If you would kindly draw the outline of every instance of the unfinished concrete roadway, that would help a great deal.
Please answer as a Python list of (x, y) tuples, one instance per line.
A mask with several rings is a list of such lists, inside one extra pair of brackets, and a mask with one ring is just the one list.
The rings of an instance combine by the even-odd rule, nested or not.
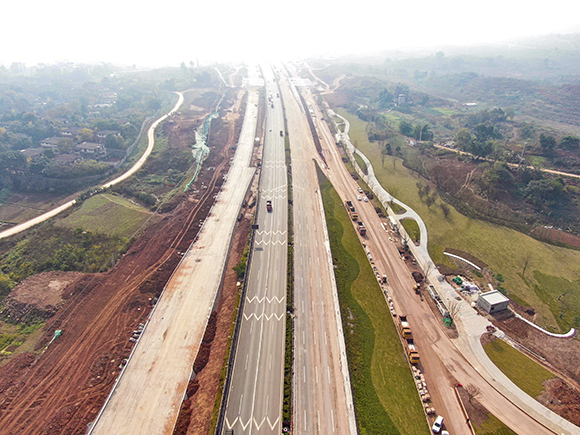
[(294, 433), (298, 435), (319, 434), (357, 434), (357, 429), (340, 310), (321, 194), (319, 190), (316, 169), (312, 157), (316, 152), (315, 144), (307, 121), (306, 114), (295, 88), (284, 75), (281, 68), (281, 87), (288, 127), (292, 165), (293, 214), (294, 306), (294, 362), (293, 391)]
[(118, 434), (129, 435), (172, 434), (192, 371), (192, 367), (202, 340), (220, 283), (236, 220), (244, 198), (255, 172), (250, 166), (256, 128), (258, 91), (249, 90), (246, 112), (238, 146), (226, 181), (197, 239), (190, 247), (168, 283), (148, 321), (146, 327), (132, 353), (130, 359), (89, 432), (93, 435), (103, 435)]

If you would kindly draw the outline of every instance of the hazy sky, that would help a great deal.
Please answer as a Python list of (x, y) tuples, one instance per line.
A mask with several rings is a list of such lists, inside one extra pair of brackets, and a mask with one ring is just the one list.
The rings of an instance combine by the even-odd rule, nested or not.
[(537, 34), (580, 32), (580, 3), (576, 0), (529, 1), (497, 0), (474, 1), (456, 0), (424, 0), (404, 1), (358, 0), (346, 1), (294, 0), (283, 3), (275, 0), (215, 0), (195, 1), (171, 0), (155, 2), (148, 0), (103, 0), (88, 2), (76, 0), (7, 0), (2, 9), (0, 63), (23, 62), (30, 66), (40, 62), (51, 63), (58, 61), (89, 62), (100, 61), (142, 66), (175, 65), (197, 59), (201, 62), (269, 57), (302, 57), (314, 54), (363, 53), (384, 49), (430, 46), (436, 49), (444, 45), (459, 45), (498, 41)]

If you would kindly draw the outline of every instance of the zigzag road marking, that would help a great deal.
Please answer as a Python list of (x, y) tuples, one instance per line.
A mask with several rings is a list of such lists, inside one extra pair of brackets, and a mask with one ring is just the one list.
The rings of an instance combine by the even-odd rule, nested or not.
[(263, 316), (264, 317), (267, 322), (273, 318), (271, 317), (275, 317), (279, 322), (284, 316), (284, 314), (275, 314), (273, 313), (269, 315), (264, 314), (260, 314), (258, 317), (255, 313), (253, 313), (249, 315), (244, 314), (245, 321), (246, 320), (250, 320), (253, 316), (258, 322), (262, 317)]
[(285, 235), (287, 231), (261, 231), (257, 230), (256, 233), (256, 235), (263, 235), (261, 234), (270, 235)]
[(279, 303), (282, 303), (284, 299), (275, 296), (271, 298), (266, 297), (258, 298), (257, 296), (253, 296), (250, 300), (247, 296), (246, 299), (249, 304), (256, 300), (258, 303), (262, 303), (264, 300), (265, 298), (268, 303), (273, 303), (271, 302), (275, 301)]
[(276, 419), (274, 423), (271, 423), (269, 417), (267, 417), (267, 420), (271, 430), (274, 430), (275, 426), (277, 425), (280, 418), (280, 416), (279, 415), (277, 419)]
[(274, 244), (272, 245), (278, 244), (283, 245), (287, 243), (287, 241), (265, 241), (261, 240), (263, 241), (256, 241), (255, 244), (258, 245), (263, 245)]
[(258, 431), (259, 431), (265, 420), (265, 418), (262, 418), (262, 419), (259, 425), (254, 417), (254, 423)]
[(226, 425), (228, 429), (232, 429), (232, 428), (236, 423), (238, 421), (239, 417), (236, 417), (234, 421), (230, 425), (228, 418), (226, 417), (225, 419)]

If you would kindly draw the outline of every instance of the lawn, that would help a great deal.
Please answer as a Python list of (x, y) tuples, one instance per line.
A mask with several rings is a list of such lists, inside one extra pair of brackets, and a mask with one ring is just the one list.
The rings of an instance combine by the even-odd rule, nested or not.
[(120, 237), (132, 237), (147, 220), (151, 217), (156, 220), (161, 218), (148, 212), (143, 207), (139, 206), (120, 196), (109, 194), (98, 194), (84, 201), (80, 208), (75, 211), (65, 218), (59, 221), (57, 225), (67, 227), (73, 229), (80, 228), (97, 233)]
[(535, 398), (544, 390), (543, 383), (544, 382), (555, 377), (555, 375), (528, 357), (500, 339), (497, 339), (484, 346), (484, 350), (496, 366), (511, 380), (520, 388), (529, 395)]
[(327, 220), (344, 327), (348, 358), (360, 434), (364, 435), (381, 433), (396, 434), (425, 434), (429, 433), (421, 403), (390, 312), (350, 220), (337, 194), (327, 180), (321, 183), (321, 188)]
[[(578, 264), (580, 264), (580, 252), (543, 243), (514, 230), (484, 221), (466, 217), (450, 206), (450, 214), (446, 219), (440, 206), (442, 202), (440, 198), (429, 208), (419, 197), (417, 183), (426, 181), (416, 173), (404, 167), (400, 158), (387, 155), (383, 168), (378, 144), (369, 142), (366, 135), (366, 123), (343, 110), (339, 110), (342, 116), (346, 117), (351, 124), (350, 137), (358, 142), (358, 147), (369, 159), (373, 166), (378, 180), (391, 194), (414, 209), (424, 220), (429, 232), (429, 251), (442, 254), (444, 248), (453, 248), (468, 252), (485, 262), (494, 273), (501, 273), (505, 279), (504, 287), (508, 290), (508, 296), (521, 303), (525, 303), (534, 307), (539, 315), (538, 324), (552, 331), (566, 331), (580, 319), (580, 298), (569, 296), (562, 302), (556, 300), (563, 293), (557, 285), (549, 285), (560, 279), (579, 290), (578, 277)], [(524, 262), (529, 255), (530, 260), (523, 276)], [(538, 280), (539, 275), (544, 279)]]

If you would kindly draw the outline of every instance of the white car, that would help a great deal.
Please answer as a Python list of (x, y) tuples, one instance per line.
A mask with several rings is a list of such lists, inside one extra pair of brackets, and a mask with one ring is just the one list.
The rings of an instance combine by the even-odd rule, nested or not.
[(361, 187), (358, 187), (358, 189), (359, 193), (363, 193), (363, 191)]
[(359, 194), (357, 197), (358, 201), (361, 201), (362, 199), (362, 198)]
[(368, 202), (368, 198), (366, 196), (363, 198), (365, 202)]
[(442, 426), (444, 418), (443, 417), (439, 415), (436, 419), (432, 427), (432, 431), (437, 434), (439, 434), (441, 431)]

